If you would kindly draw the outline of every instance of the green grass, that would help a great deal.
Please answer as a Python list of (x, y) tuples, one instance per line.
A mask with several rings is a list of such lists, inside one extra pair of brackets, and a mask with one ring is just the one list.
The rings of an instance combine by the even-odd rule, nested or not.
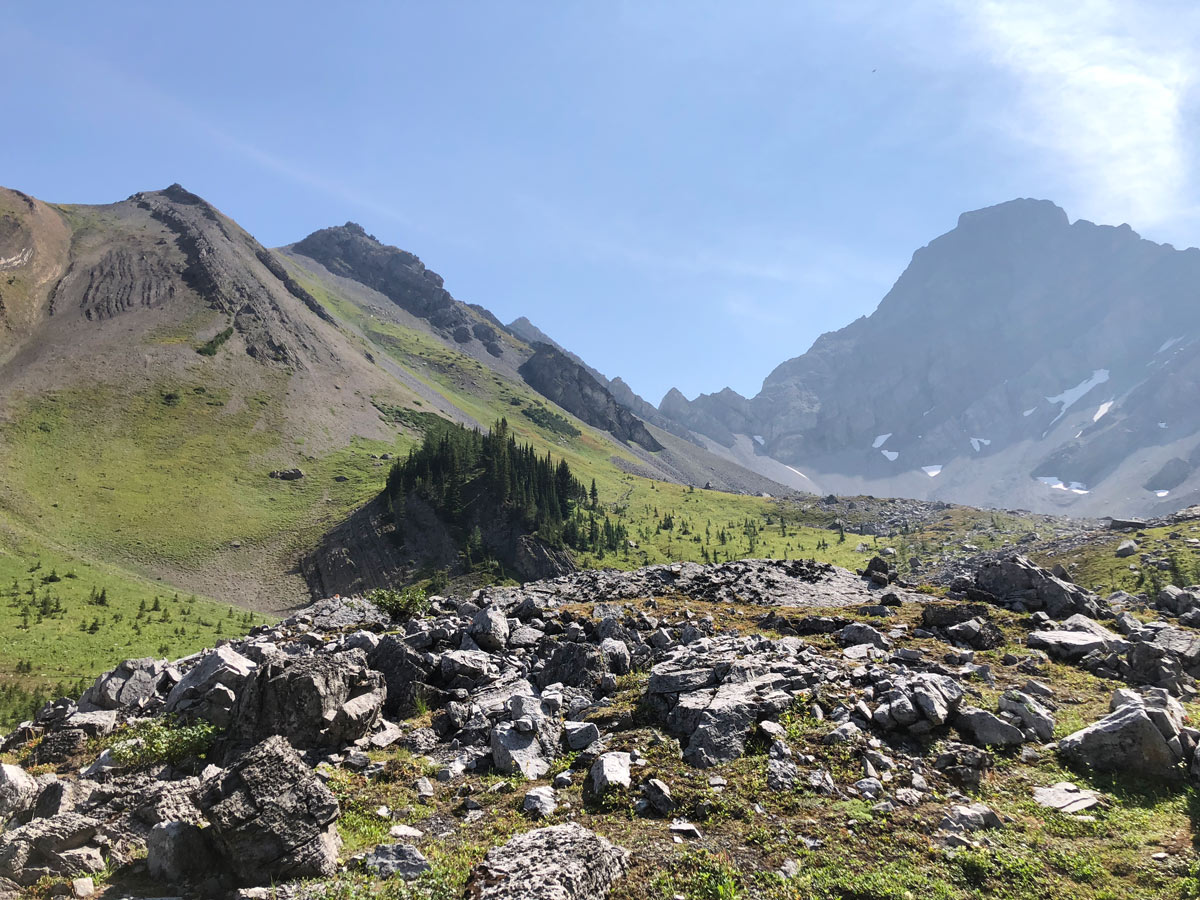
[(66, 694), (75, 695), (98, 674), (126, 658), (153, 657), (176, 658), (210, 646), (222, 638), (236, 637), (269, 618), (224, 604), (183, 594), (163, 584), (141, 579), (122, 569), (49, 548), (32, 539), (10, 536), (6, 544), (0, 544), (0, 695), (0, 729), (28, 716), (38, 703)]
[[(356, 439), (346, 448), (312, 459), (284, 441), (285, 424), (271, 395), (233, 396), (229, 390), (200, 383), (166, 384), (130, 396), (99, 385), (91, 390), (48, 394), (24, 405), (0, 433), (6, 452), (0, 460), (0, 477), (9, 489), (3, 509), (64, 545), (134, 563), (160, 561), (200, 567), (236, 539), (244, 544), (272, 540), (310, 524), (316, 511), (319, 524), (328, 523), (374, 496), (386, 477), (386, 467), (369, 458), (382, 452), (400, 452), (410, 441), (402, 434), (392, 443)], [(299, 463), (308, 477), (288, 483), (266, 477), (269, 469)]]
[[(1066, 549), (1052, 556), (1044, 552), (1034, 554), (1035, 560), (1046, 565), (1061, 563), (1068, 567), (1076, 583), (1104, 594), (1117, 590), (1123, 590), (1132, 593), (1147, 592), (1153, 595), (1169, 583), (1184, 586), (1200, 583), (1200, 548), (1186, 543), (1188, 539), (1200, 538), (1200, 528), (1193, 524), (1149, 528), (1139, 532), (1141, 536), (1117, 533), (1103, 534), (1087, 542)], [(1120, 542), (1131, 538), (1135, 540), (1139, 548), (1138, 553), (1130, 557), (1118, 558), (1115, 554)], [(1171, 567), (1165, 570), (1143, 564), (1140, 559), (1142, 552), (1167, 560)]]
[[(587, 485), (595, 478), (601, 501), (601, 512), (624, 521), (637, 547), (604, 556), (583, 555), (577, 558), (581, 565), (628, 569), (661, 562), (723, 560), (749, 557), (814, 558), (849, 567), (861, 566), (865, 557), (853, 549), (862, 541), (874, 548), (876, 541), (846, 532), (844, 541), (826, 528), (796, 524), (796, 516), (766, 498), (695, 489), (627, 474), (613, 464), (613, 455), (635, 463), (633, 453), (621, 452), (578, 419), (556, 413), (548, 420), (544, 399), (521, 382), (506, 381), (474, 359), (453, 350), (417, 330), (380, 320), (335, 296), (293, 264), (291, 273), (334, 315), (358, 328), (375, 347), (409, 370), (418, 379), (486, 427), (503, 416), (518, 439), (566, 460), (577, 477)], [(668, 516), (674, 519), (674, 528), (661, 527)]]

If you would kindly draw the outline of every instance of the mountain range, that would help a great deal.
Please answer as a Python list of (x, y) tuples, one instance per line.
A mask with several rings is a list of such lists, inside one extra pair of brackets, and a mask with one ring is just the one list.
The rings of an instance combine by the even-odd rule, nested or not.
[(875, 312), (817, 340), (807, 352), (776, 367), (752, 399), (728, 389), (689, 400), (673, 389), (654, 407), (618, 376), (610, 379), (522, 317), (505, 325), (483, 306), (458, 301), (416, 254), (383, 244), (356, 223), (322, 229), (289, 246), (270, 250), (201, 198), (176, 185), (103, 206), (49, 205), (15, 190), (0, 190), (0, 535), (14, 559), (81, 558), (209, 596), (266, 606), (394, 579), (415, 561), (397, 553), (379, 493), (391, 459), (415, 444), (425, 414), (484, 429), (505, 417), (520, 439), (566, 460), (583, 479), (597, 481), (608, 508), (645, 532), (636, 562), (651, 563), (682, 551), (653, 523), (689, 489), (705, 488), (750, 501), (802, 492), (899, 496), (1089, 516), (1164, 513), (1196, 502), (1200, 480), (1196, 285), (1200, 282), (1200, 252), (1145, 242), (1131, 230), (1075, 221), (1048, 201), (1018, 200), (963, 215), (954, 229), (919, 250)]

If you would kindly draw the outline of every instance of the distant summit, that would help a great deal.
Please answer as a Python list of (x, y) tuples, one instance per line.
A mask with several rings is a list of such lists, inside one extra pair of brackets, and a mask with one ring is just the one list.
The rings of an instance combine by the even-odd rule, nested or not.
[(779, 365), (749, 400), (727, 390), (689, 402), (673, 390), (658, 407), (663, 415), (724, 446), (740, 435), (754, 437), (757, 450), (803, 472), (828, 491), (946, 499), (965, 503), (1084, 513), (1165, 511), (1200, 500), (1200, 353), (1200, 253), (1142, 240), (1131, 228), (1070, 221), (1065, 210), (1046, 200), (1019, 199), (961, 215), (956, 228), (920, 249), (873, 314), (819, 338), (807, 353)]

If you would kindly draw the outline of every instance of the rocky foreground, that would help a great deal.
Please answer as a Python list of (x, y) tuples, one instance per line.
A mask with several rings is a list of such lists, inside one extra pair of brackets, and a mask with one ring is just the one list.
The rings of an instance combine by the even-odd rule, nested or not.
[[(631, 573), (585, 572), (520, 588), (488, 589), (465, 599), (432, 598), (428, 615), (401, 623), (362, 599), (326, 599), (282, 623), (184, 660), (126, 660), (78, 698), (48, 705), (0, 744), (0, 894), (240, 897), (369, 895), (564, 898), (686, 896), (893, 896), (862, 881), (885, 871), (903, 888), (902, 859), (963, 897), (1008, 871), (984, 869), (1043, 825), (1051, 835), (1094, 835), (1119, 827), (1120, 779), (1133, 777), (1156, 797), (1189, 796), (1200, 771), (1200, 732), (1186, 724), (1200, 657), (1200, 589), (1166, 588), (1159, 597), (1095, 596), (1018, 556), (993, 561), (936, 597), (905, 584), (877, 557), (859, 574), (812, 562), (743, 561), (714, 566), (657, 566)], [(1112, 840), (1135, 875), (1108, 885), (1110, 896), (1174, 896), (1194, 856), (1189, 847), (1128, 846)], [(1042, 852), (1048, 884), (1093, 884), (1098, 876)], [(728, 883), (729, 894), (702, 893), (696, 873)]]

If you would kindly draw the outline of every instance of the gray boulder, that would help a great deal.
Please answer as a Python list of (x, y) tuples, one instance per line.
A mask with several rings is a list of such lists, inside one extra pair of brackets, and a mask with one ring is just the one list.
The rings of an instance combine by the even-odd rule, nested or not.
[(618, 676), (627, 674), (631, 668), (631, 656), (628, 646), (622, 641), (615, 638), (605, 638), (599, 646), (604, 657), (606, 666), (611, 673)]
[(103, 870), (105, 863), (97, 848), (89, 845), (103, 824), (97, 819), (69, 812), (50, 819), (36, 819), (27, 824), (0, 834), (0, 878), (6, 878), (24, 886), (30, 886), (45, 877), (74, 877), (92, 874)]
[(235, 651), (230, 647), (226, 646), (206, 651), (169, 693), (164, 708), (165, 713), (177, 713), (205, 718), (222, 727), (228, 725), (230, 705), (226, 705), (226, 695), (217, 689), (224, 688), (236, 695), (245, 680), (255, 668), (255, 663)]
[(476, 613), (467, 629), (468, 633), (482, 650), (493, 653), (499, 653), (504, 651), (508, 643), (510, 631), (508, 622), (503, 612), (495, 607), (487, 607)]
[(175, 884), (197, 875), (206, 875), (211, 872), (214, 865), (213, 855), (202, 829), (190, 822), (180, 821), (168, 821), (154, 825), (146, 839), (147, 854), (146, 861), (150, 878), (170, 884)]
[(228, 768), (202, 783), (197, 799), (199, 808), (210, 823), (214, 845), (225, 867), (242, 883), (253, 885), (306, 877), (328, 877), (336, 871), (340, 842), (335, 823), (341, 812), (336, 798), (281, 736), (272, 736), (250, 750)]
[(472, 871), (465, 895), (470, 900), (603, 900), (629, 867), (629, 853), (576, 823), (570, 823), (527, 832), (488, 852), (482, 862)]
[(1030, 648), (1044, 651), (1052, 658), (1060, 661), (1077, 662), (1089, 654), (1096, 651), (1106, 652), (1113, 646), (1113, 642), (1101, 636), (1084, 631), (1052, 630), (1031, 632), (1025, 641)]
[(570, 750), (582, 750), (600, 738), (599, 728), (593, 723), (577, 722), (566, 721), (563, 726), (567, 745)]
[[(414, 714), (418, 699), (426, 692), (433, 673), (433, 667), (427, 659), (407, 642), (396, 635), (384, 635), (369, 656), (369, 667), (382, 673), (386, 684), (385, 714), (391, 717), (402, 718)], [(481, 654), (484, 668), (487, 664), (486, 654)]]
[(1062, 579), (1056, 577), (1049, 571), (1038, 566), (1025, 556), (1014, 555), (1006, 558), (986, 562), (976, 574), (976, 587), (986, 595), (990, 595), (1006, 606), (1020, 605), (1029, 610), (1044, 610), (1052, 617), (1058, 619), (1074, 613), (1081, 613), (1092, 618), (1105, 618), (1105, 609), (1098, 596)]
[(629, 789), (631, 785), (631, 761), (629, 753), (619, 752), (609, 752), (600, 755), (591, 766), (588, 779), (588, 785), (593, 796), (600, 797), (615, 789)]
[(503, 774), (521, 774), (528, 780), (537, 780), (549, 772), (551, 759), (555, 756), (560, 735), (559, 726), (552, 720), (547, 719), (531, 720), (525, 719), (529, 726), (527, 730), (519, 727), (517, 723), (503, 722), (496, 725), (491, 731), (491, 749), (496, 769)]
[(1018, 717), (1027, 729), (1033, 732), (1039, 741), (1048, 742), (1053, 738), (1054, 720), (1050, 712), (1040, 703), (1029, 695), (1017, 690), (1008, 690), (1001, 696), (998, 706), (1002, 712), (1008, 712)]
[(954, 723), (957, 728), (977, 744), (984, 747), (993, 746), (1016, 746), (1024, 742), (1024, 736), (1020, 730), (989, 712), (973, 707), (962, 707)]
[(1158, 777), (1167, 777), (1176, 771), (1182, 756), (1173, 751), (1166, 738), (1142, 706), (1132, 703), (1121, 707), (1098, 721), (1058, 741), (1058, 751), (1067, 761), (1102, 771), (1130, 771)]
[(843, 646), (853, 646), (868, 644), (882, 650), (891, 649), (891, 641), (873, 626), (863, 623), (851, 623), (843, 628), (839, 636), (840, 641)]
[(557, 807), (554, 789), (548, 785), (531, 789), (526, 793), (522, 806), (522, 811), (533, 816), (545, 818), (553, 814)]
[(940, 823), (939, 828), (949, 831), (958, 832), (971, 832), (981, 830), (1002, 828), (1002, 822), (999, 817), (992, 809), (981, 803), (976, 803), (968, 805), (954, 805)]

